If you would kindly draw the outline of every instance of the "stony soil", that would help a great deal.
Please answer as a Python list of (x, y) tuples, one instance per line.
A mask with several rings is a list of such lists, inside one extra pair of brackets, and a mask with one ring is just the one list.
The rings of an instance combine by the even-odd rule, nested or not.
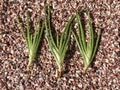
[(95, 59), (91, 66), (88, 69), (86, 75), (83, 75), (83, 61), (76, 44), (71, 41), (70, 47), (67, 53), (65, 61), (63, 65), (64, 69), (64, 74), (59, 81), (56, 76), (57, 67), (53, 56), (50, 51), (46, 40), (44, 35), (36, 59), (30, 72), (29, 76), (28, 76), (26, 68), (28, 61), (28, 57), (26, 43), (24, 39), (16, 21), (16, 16), (18, 15), (22, 18), (23, 22), (25, 19), (24, 15), (26, 11), (30, 11), (32, 14), (31, 18), (35, 22), (37, 16), (43, 18), (44, 14), (43, 12), (44, 4), (44, 0), (0, 0), (0, 90), (120, 90), (120, 31), (120, 22), (120, 0), (47, 0), (46, 3), (51, 3), (52, 23), (54, 28), (59, 32), (61, 32), (68, 20), (70, 16), (75, 14), (75, 11), (79, 11), (84, 8), (85, 10), (90, 11), (93, 17), (93, 22), (95, 26), (95, 30), (100, 29), (102, 30), (101, 40), (99, 46)]

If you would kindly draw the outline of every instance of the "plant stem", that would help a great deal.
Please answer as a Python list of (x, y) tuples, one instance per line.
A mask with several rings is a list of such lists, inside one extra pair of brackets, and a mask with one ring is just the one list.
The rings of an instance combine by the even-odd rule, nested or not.
[(61, 65), (58, 70), (58, 78), (61, 78), (62, 74), (62, 65)]

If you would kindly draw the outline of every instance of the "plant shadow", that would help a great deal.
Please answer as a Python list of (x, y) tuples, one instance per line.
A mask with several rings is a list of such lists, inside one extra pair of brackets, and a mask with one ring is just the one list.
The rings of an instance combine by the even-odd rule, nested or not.
[[(101, 36), (100, 35), (100, 40), (99, 40), (97, 49), (95, 54), (95, 58), (94, 56), (92, 63), (91, 61), (91, 67), (93, 68), (93, 72), (95, 72), (99, 69), (95, 66), (96, 57), (98, 49), (100, 45), (101, 40)], [(101, 28), (101, 34), (102, 36), (103, 31)], [(96, 38), (95, 37), (95, 39), (96, 39)]]
[(75, 41), (73, 41), (73, 42), (70, 46), (67, 52), (66, 51), (66, 56), (64, 62), (65, 66), (64, 69), (63, 73), (64, 71), (64, 74), (66, 74), (70, 71), (69, 68), (70, 64), (69, 66), (71, 58), (73, 58), (73, 56), (75, 53), (76, 49), (75, 45)]

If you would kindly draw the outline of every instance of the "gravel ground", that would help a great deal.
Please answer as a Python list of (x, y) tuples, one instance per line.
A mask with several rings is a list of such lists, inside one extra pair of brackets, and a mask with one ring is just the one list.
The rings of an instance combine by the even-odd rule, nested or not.
[(66, 57), (64, 64), (64, 71), (63, 77), (59, 80), (57, 80), (56, 73), (57, 67), (54, 59), (49, 49), (45, 38), (42, 39), (42, 44), (38, 52), (38, 56), (33, 64), (33, 66), (30, 72), (30, 76), (28, 78), (26, 67), (28, 62), (28, 58), (26, 44), (21, 32), (20, 32), (15, 18), (18, 14), (24, 21), (24, 14), (28, 9), (32, 14), (32, 20), (35, 21), (37, 16), (44, 17), (43, 9), (44, 5), (44, 0), (0, 0), (0, 90), (120, 90), (120, 26), (120, 1), (118, 0), (49, 0), (45, 3), (51, 3), (52, 8), (51, 13), (52, 11), (52, 20), (54, 28), (58, 31), (62, 30), (71, 15), (75, 14), (75, 10), (80, 10), (84, 7), (87, 10), (91, 11), (93, 16), (93, 20), (95, 25), (95, 30), (100, 29), (104, 32), (102, 32), (101, 40), (95, 60), (89, 68), (86, 75), (82, 75), (83, 69), (83, 61), (80, 54), (78, 49), (75, 44), (71, 42), (71, 45)]

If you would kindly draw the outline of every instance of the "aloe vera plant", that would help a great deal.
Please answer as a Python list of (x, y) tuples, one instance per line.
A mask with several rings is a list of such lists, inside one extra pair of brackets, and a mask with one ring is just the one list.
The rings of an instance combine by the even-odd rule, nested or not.
[(61, 36), (59, 35), (57, 31), (56, 32), (56, 36), (54, 39), (51, 31), (50, 18), (50, 6), (49, 5), (45, 7), (45, 20), (46, 34), (46, 38), (48, 42), (49, 47), (56, 61), (58, 68), (58, 73), (59, 71), (58, 77), (61, 77), (62, 69), (62, 64), (64, 60), (66, 53), (67, 50), (69, 45), (68, 44), (70, 40), (71, 32), (71, 24), (74, 18), (75, 17), (71, 17), (69, 21), (64, 29), (64, 30)]
[[(39, 45), (39, 43), (40, 43), (44, 28), (44, 21), (42, 21), (42, 24), (39, 18), (35, 24), (34, 28), (34, 32), (32, 29), (30, 16), (27, 11), (26, 16), (26, 30), (25, 27), (24, 28), (23, 24), (20, 20), (20, 17), (17, 16), (17, 21), (19, 25), (21, 32), (22, 32), (27, 44), (28, 51), (29, 55), (29, 61), (27, 67), (29, 69), (36, 56)], [(32, 34), (32, 30), (33, 32)]]
[(87, 69), (93, 60), (95, 56), (95, 55), (98, 45), (99, 39), (100, 41), (101, 30), (99, 30), (97, 37), (97, 39), (95, 40), (93, 28), (90, 17), (90, 13), (88, 13), (88, 27), (89, 31), (88, 29), (89, 33), (89, 40), (87, 41), (85, 36), (85, 32), (84, 32), (80, 17), (78, 13), (76, 13), (77, 22), (78, 26), (78, 35), (77, 35), (73, 32), (72, 32), (78, 47), (84, 60), (84, 73), (85, 73)]

